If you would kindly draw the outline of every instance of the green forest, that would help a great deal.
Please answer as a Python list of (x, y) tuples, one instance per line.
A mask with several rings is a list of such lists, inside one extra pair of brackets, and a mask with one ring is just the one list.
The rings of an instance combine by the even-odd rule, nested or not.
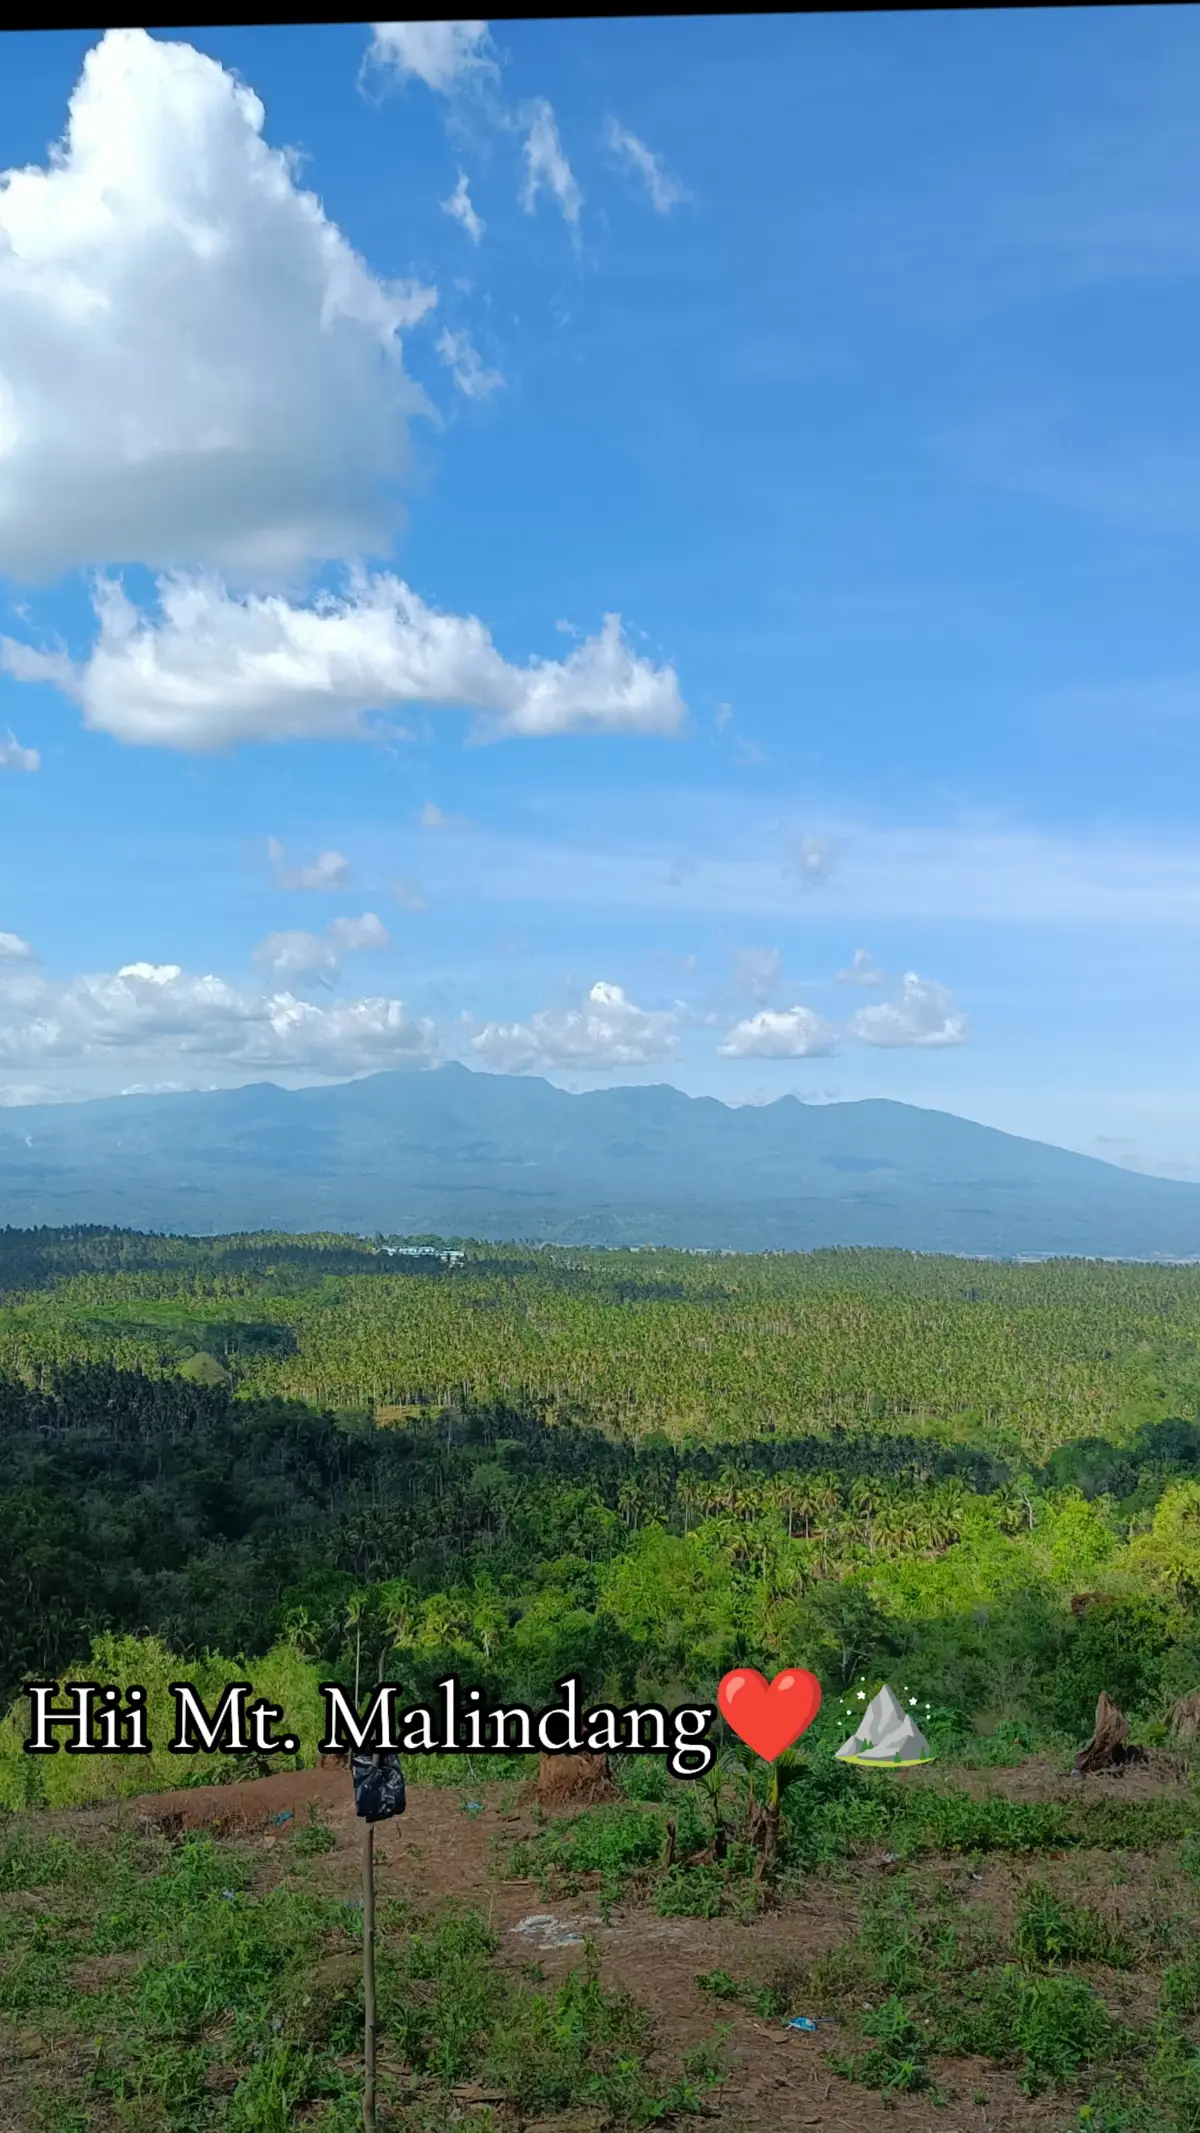
[[(1065, 1264), (1014, 1266), (863, 1252), (767, 1257), (468, 1248), (462, 1264), (393, 1256), (364, 1240), (239, 1238), (202, 1242), (94, 1232), (7, 1232), (0, 1239), (1, 1519), (11, 1542), (0, 1569), (0, 1695), (85, 1658), (95, 1633), (151, 1634), (180, 1656), (264, 1654), (283, 1642), (343, 1678), (386, 1675), (418, 1691), (454, 1670), (507, 1697), (545, 1702), (565, 1672), (599, 1693), (707, 1697), (730, 1665), (808, 1664), (830, 1692), (902, 1660), (949, 1726), (983, 1735), (999, 1724), (1085, 1730), (1101, 1686), (1150, 1728), (1200, 1679), (1200, 1268)], [(1072, 1597), (1102, 1591), (1103, 1603), (1073, 1617)]]
[[(206, 1691), (246, 1677), (297, 1720), (302, 1749), (259, 1770), (317, 1763), (319, 1681), (397, 1682), (415, 1704), (451, 1672), (497, 1702), (549, 1706), (567, 1675), (594, 1701), (709, 1702), (733, 1665), (816, 1671), (825, 1699), (812, 1733), (769, 1777), (727, 1740), (712, 1780), (679, 1786), (642, 1757), (619, 1765), (617, 1802), (527, 1829), (504, 1871), (537, 1882), (549, 1902), (584, 1886), (669, 1916), (760, 1915), (818, 1877), (851, 1877), (861, 1916), (834, 1969), (789, 1978), (696, 1973), (715, 2025), (854, 2001), (858, 2056), (841, 2033), (830, 2076), (892, 2098), (936, 2091), (946, 2055), (990, 2060), (1024, 2096), (1059, 2098), (1045, 2126), (1200, 2129), (1200, 1972), (1194, 1960), (1200, 1800), (1177, 1710), (1200, 1690), (1200, 1268), (1075, 1262), (1005, 1264), (856, 1251), (750, 1256), (455, 1245), (456, 1256), (404, 1257), (389, 1239), (261, 1236), (200, 1240), (83, 1230), (0, 1233), (0, 1704), (0, 2017), (69, 2002), (49, 1949), (1, 1892), (61, 1887), (64, 1945), (91, 1948), (89, 1879), (114, 1871), (44, 1818), (129, 1794), (254, 1775), (243, 1759), (25, 1757), (26, 1679), (143, 1681), (154, 1714), (181, 1673)], [(625, 2125), (711, 2108), (716, 2059), (626, 2096), (612, 2069), (641, 2020), (584, 1977), (579, 2006), (509, 2004), (456, 2052), (410, 2038), (404, 2078), (428, 2083), (412, 2128), (441, 2125), (430, 2098), (496, 2064), (528, 2022), (566, 2023), (579, 2064), (565, 2087)], [(258, 2116), (195, 2086), (216, 2045), (182, 2023), (195, 2077), (136, 2074), (130, 2036), (74, 2125), (188, 2128), (354, 2123), (352, 2085), (308, 2039), (309, 2075)], [(1003, 1784), (1028, 1766), (1067, 1773), (1105, 1693), (1129, 1720), (1133, 1748), (1176, 1759), (1174, 1790), (1154, 1800), (1006, 1796)], [(833, 1763), (856, 1708), (884, 1679), (915, 1701), (942, 1774), (935, 1794)], [(940, 1913), (909, 1870), (926, 1859), (1033, 1861), (1005, 1939)], [(1124, 1923), (1038, 1879), (1046, 1858), (1128, 1862), (1150, 1854), (1177, 1926)], [(183, 1872), (177, 1856), (133, 1849), (122, 1869), (130, 1935), (168, 1933), (144, 1877)], [(453, 1944), (432, 1938), (420, 1999), (443, 1962), (486, 1998), (490, 1941), (482, 1923)], [(227, 1846), (189, 1839), (203, 1931), (226, 1931), (226, 1911), (203, 1891), (243, 1871)], [(520, 1757), (410, 1772), (412, 1783), (515, 1788)], [(1110, 1973), (1152, 1977), (1140, 2031), (1095, 1982)], [(878, 1908), (856, 1863), (881, 1845), (901, 1876)], [(261, 1992), (229, 2052), (254, 2091), (245, 2038), (275, 2036)], [(346, 1919), (280, 1926), (295, 1965)], [(64, 2089), (49, 2087), (44, 2124), (66, 2125)], [(976, 1980), (951, 2006), (947, 1975)], [(394, 1960), (412, 1962), (411, 1919)]]

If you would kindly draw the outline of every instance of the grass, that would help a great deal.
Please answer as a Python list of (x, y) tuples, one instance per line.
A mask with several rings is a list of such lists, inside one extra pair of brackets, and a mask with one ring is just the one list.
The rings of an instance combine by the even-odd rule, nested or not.
[[(325, 1828), (314, 1818), (269, 1863), (250, 1845), (193, 1834), (176, 1843), (127, 1834), (94, 1842), (53, 1837), (39, 1841), (11, 1826), (0, 1843), (0, 2020), (23, 2072), (21, 2105), (36, 2133), (108, 2133), (288, 2133), (298, 2123), (336, 2133), (359, 2124), (362, 2021), (360, 1913), (328, 1892), (318, 1878)], [(659, 2077), (648, 2070), (655, 2042), (653, 2021), (633, 1999), (602, 1987), (592, 1953), (555, 1988), (537, 1989), (496, 1966), (497, 1942), (480, 1915), (464, 1909), (427, 1921), (389, 1902), (380, 1909), (378, 1948), (381, 2096), (386, 2113), (418, 2097), (423, 2128), (454, 2116), (453, 2086), (467, 2081), (503, 2095), (530, 2117), (593, 2104), (612, 2125), (633, 2127), (698, 2110), (722, 2071), (711, 2051)]]
[[(920, 1888), (905, 1873), (862, 1897), (856, 1932), (832, 1950), (744, 1979), (720, 1969), (701, 1974), (695, 1982), (717, 2005), (771, 2019), (802, 2012), (837, 2023), (837, 2045), (825, 2055), (830, 2072), (889, 2097), (924, 2093), (935, 2106), (963, 2096), (955, 2081), (955, 2062), (967, 2057), (991, 2062), (1031, 2097), (1047, 2092), (1063, 2100), (1062, 2129), (1091, 2127), (1093, 2133), (1200, 2133), (1200, 1957), (1194, 1950), (1196, 1920), (1178, 1916), (1164, 1933), (1113, 1924), (1098, 1907), (1070, 1899), (1039, 1878), (1027, 1881), (1006, 1924), (979, 1905), (966, 1905), (950, 1884)], [(1153, 2018), (1134, 2021), (1113, 2000), (1114, 1982), (1133, 1973), (1145, 1980), (1163, 1949), (1171, 1958), (1158, 1971)]]
[[(507, 1873), (535, 1878), (548, 1899), (583, 1891), (604, 1913), (618, 1900), (667, 1917), (705, 1919), (785, 1902), (801, 1881), (844, 1891), (852, 1929), (836, 1944), (751, 1977), (715, 1968), (696, 1979), (715, 2019), (817, 2017), (829, 2072), (889, 2097), (955, 2098), (956, 2062), (980, 2059), (1026, 2093), (1060, 2100), (1063, 2133), (1200, 2133), (1200, 1900), (1196, 1801), (1013, 1801), (829, 1770), (814, 1760), (786, 1795), (778, 1872), (763, 1874), (742, 1829), (735, 1781), (719, 1802), (642, 1762), (631, 1768), (636, 1796), (540, 1826), (503, 1861)], [(347, 2133), (360, 2117), (361, 1912), (332, 1892), (327, 1857), (335, 1840), (317, 1809), (261, 1845), (252, 1840), (110, 1834), (101, 1842), (43, 1831), (20, 1813), (0, 1826), (0, 2053), (11, 2043), (23, 2119), (37, 2133), (289, 2133), (292, 2126)], [(484, 2131), (454, 2093), (468, 2084), (533, 2120), (585, 2108), (630, 2129), (706, 2109), (724, 2074), (715, 2045), (665, 2069), (647, 2009), (602, 1983), (592, 1950), (558, 1983), (502, 1966), (488, 1921), (469, 1908), (426, 1917), (385, 1901), (379, 1917), (381, 2124), (439, 2133), (455, 2119)], [(886, 1843), (894, 1872), (864, 1877), (861, 1857)]]

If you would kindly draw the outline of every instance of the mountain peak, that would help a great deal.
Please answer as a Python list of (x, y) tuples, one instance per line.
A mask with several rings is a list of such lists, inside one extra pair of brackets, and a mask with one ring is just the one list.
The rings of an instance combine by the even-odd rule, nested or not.
[(223, 1091), (122, 1098), (9, 1112), (0, 1122), (0, 1221), (16, 1226), (89, 1222), (209, 1233), (264, 1228), (402, 1232), (601, 1244), (631, 1242), (745, 1250), (871, 1245), (965, 1253), (1189, 1257), (1200, 1253), (1200, 1187), (1149, 1177), (936, 1111), (886, 1099), (810, 1104), (786, 1096), (761, 1107), (690, 1096), (669, 1084), (621, 1085), (574, 1096), (541, 1079), (489, 1074), (452, 1062), (434, 1071), (392, 1070), (340, 1084), (286, 1091), (267, 1081)]

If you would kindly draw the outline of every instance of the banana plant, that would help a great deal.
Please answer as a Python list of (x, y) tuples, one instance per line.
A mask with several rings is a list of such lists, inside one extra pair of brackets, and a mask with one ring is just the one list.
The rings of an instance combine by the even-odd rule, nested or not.
[(787, 1792), (807, 1767), (807, 1760), (803, 1754), (795, 1749), (789, 1749), (779, 1756), (771, 1766), (764, 1823), (762, 1862), (764, 1868), (772, 1864), (777, 1856), (782, 1802)]

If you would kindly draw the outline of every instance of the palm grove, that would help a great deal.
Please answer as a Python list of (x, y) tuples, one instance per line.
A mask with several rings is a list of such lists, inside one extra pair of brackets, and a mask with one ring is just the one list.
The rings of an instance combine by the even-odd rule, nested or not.
[[(35, 1782), (16, 1753), (21, 1681), (78, 1669), (98, 1647), (165, 1676), (179, 1660), (228, 1679), (237, 1657), (303, 1696), (329, 1673), (361, 1690), (386, 1677), (420, 1702), (449, 1671), (498, 1698), (545, 1706), (569, 1673), (596, 1699), (708, 1700), (731, 1664), (812, 1666), (829, 1693), (892, 1671), (918, 1681), (944, 1744), (1002, 1730), (1082, 1738), (1103, 1688), (1153, 1736), (1174, 1700), (1200, 1686), (1200, 1269), (1090, 1266), (1003, 1267), (857, 1251), (769, 1259), (475, 1248), (460, 1266), (388, 1256), (369, 1240), (254, 1238), (201, 1241), (44, 1230), (0, 1239), (0, 1431), (3, 1435), (0, 1673), (9, 1719), (1, 1768), (14, 1805)], [(78, 1765), (39, 1782), (78, 1788), (88, 1782)]]

